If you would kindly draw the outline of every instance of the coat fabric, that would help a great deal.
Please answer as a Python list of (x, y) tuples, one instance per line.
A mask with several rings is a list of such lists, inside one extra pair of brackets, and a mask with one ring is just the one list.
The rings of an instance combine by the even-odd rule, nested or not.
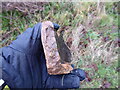
[[(4, 47), (0, 49), (0, 67), (2, 71), (2, 77), (0, 77), (2, 79), (5, 81), (5, 86), (6, 84), (11, 88), (79, 88), (80, 84), (80, 80), (81, 81), (85, 79), (85, 73), (83, 70), (79, 69), (74, 69), (71, 73), (64, 75), (49, 75), (47, 71), (46, 62), (44, 53), (41, 41), (41, 23), (39, 23), (35, 25), (33, 26), (35, 27), (29, 28), (21, 34), (8, 46)], [(59, 27), (58, 25), (53, 23), (54, 24), (54, 28), (57, 30)]]

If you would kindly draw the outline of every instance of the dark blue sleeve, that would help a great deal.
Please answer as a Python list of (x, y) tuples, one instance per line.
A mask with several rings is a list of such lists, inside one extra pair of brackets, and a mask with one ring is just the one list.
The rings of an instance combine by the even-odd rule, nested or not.
[(45, 78), (45, 76), (42, 80), (43, 74), (44, 71), (44, 75), (47, 74), (45, 66), (45, 61), (44, 57), (43, 59), (40, 58), (43, 53), (43, 49), (41, 41), (41, 23), (39, 23), (30, 28), (29, 28), (17, 37), (10, 45), (6, 47), (0, 48), (0, 66), (2, 70), (2, 77), (1, 77), (10, 88), (32, 88), (30, 87), (39, 88), (43, 88), (42, 83)]
[[(4, 48), (1, 48), (0, 51), (0, 62), (1, 66), (0, 67), (2, 71), (2, 75), (1, 80), (2, 78), (5, 82), (5, 84), (6, 84), (10, 87), (14, 88), (15, 87), (19, 87), (17, 86), (22, 87), (23, 82), (22, 81), (19, 74), (18, 74), (17, 70), (14, 69), (14, 68), (9, 62), (10, 57), (8, 56), (4, 56), (2, 52), (3, 52), (2, 49)], [(16, 82), (17, 82), (17, 83), (16, 84)]]

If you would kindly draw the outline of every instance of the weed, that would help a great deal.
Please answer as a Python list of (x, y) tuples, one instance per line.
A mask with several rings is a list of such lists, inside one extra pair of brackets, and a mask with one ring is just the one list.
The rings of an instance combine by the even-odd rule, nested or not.
[[(66, 3), (51, 2), (49, 3), (43, 4), (42, 10), (39, 10), (32, 14), (29, 10), (27, 15), (25, 15), (21, 12), (17, 10), (5, 11), (3, 11), (1, 16), (2, 22), (2, 31), (0, 31), (1, 34), (2, 32), (2, 40), (0, 43), (1, 47), (7, 45), (9, 45), (12, 40), (15, 40), (16, 36), (21, 33), (29, 27), (31, 27), (38, 22), (41, 22), (47, 20), (57, 23), (61, 26), (60, 30), (64, 30), (64, 36), (63, 36), (65, 41), (70, 44), (70, 47), (73, 57), (72, 56), (73, 62), (77, 68), (81, 68), (85, 70), (88, 75), (88, 77), (81, 83), (81, 87), (84, 88), (117, 88), (118, 86), (118, 71), (117, 73), (116, 69), (118, 66), (118, 51), (117, 53), (118, 48), (118, 44), (116, 40), (117, 37), (118, 39), (118, 29), (117, 27), (119, 23), (118, 24), (117, 7), (117, 3), (111, 3), (113, 2), (107, 3), (102, 3), (104, 2), (99, 3), (93, 2), (86, 3), (82, 2)], [(6, 34), (8, 33), (9, 35)]]

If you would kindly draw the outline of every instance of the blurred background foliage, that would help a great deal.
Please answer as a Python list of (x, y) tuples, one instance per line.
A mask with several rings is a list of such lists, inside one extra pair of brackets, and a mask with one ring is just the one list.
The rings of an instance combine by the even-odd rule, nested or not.
[(0, 34), (2, 35), (0, 43), (0, 47), (2, 47), (10, 44), (15, 38), (29, 27), (31, 27), (35, 24), (42, 21), (49, 20), (55, 23), (57, 23), (61, 26), (59, 30), (60, 33), (60, 31), (64, 31), (64, 35), (63, 36), (66, 43), (69, 47), (73, 56), (72, 55), (73, 62), (71, 62), (75, 64), (76, 68), (80, 68), (85, 70), (86, 72), (87, 78), (82, 82), (81, 83), (81, 88), (117, 88), (119, 87), (118, 82), (118, 72), (120, 71), (120, 67), (118, 65), (118, 53), (119, 55), (118, 49), (120, 41), (120, 38), (118, 38), (118, 7), (118, 3), (116, 2), (65, 2), (67, 3), (62, 2), (58, 3), (59, 2), (38, 2), (34, 3), (26, 2), (25, 3), (19, 2), (20, 3), (12, 2), (5, 2), (3, 3), (2, 4), (2, 13), (0, 13), (0, 17), (2, 21), (2, 30), (0, 30)]

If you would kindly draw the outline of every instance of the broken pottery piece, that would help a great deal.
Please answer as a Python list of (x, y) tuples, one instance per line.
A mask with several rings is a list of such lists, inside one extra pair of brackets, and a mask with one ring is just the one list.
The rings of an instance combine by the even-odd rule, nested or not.
[(41, 38), (44, 51), (46, 60), (47, 69), (49, 74), (54, 75), (61, 74), (65, 74), (70, 73), (71, 69), (72, 71), (73, 69), (70, 63), (71, 61), (71, 55), (70, 51), (64, 43), (63, 40), (60, 39), (57, 34), (57, 30), (56, 32), (54, 29), (53, 23), (49, 21), (46, 21), (42, 23), (41, 34)]

